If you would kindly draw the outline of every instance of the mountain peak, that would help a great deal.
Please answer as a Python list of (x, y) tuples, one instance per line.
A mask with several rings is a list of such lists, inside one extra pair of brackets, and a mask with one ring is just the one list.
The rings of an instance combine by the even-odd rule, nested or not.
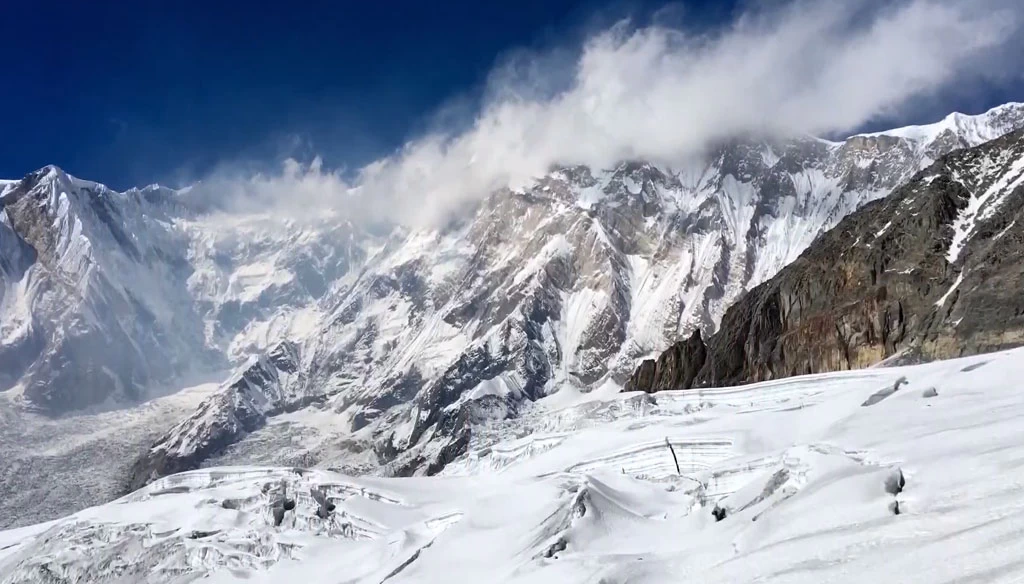
[(71, 185), (73, 179), (61, 168), (55, 165), (50, 164), (28, 174), (23, 179), (30, 182), (34, 185), (44, 184)]
[(962, 135), (966, 138), (973, 138), (972, 142), (979, 143), (996, 138), (1019, 126), (1024, 118), (1024, 103), (1010, 102), (992, 108), (980, 114), (967, 114), (959, 112), (950, 113), (941, 120), (930, 124), (913, 125), (876, 132), (858, 134), (855, 136), (872, 137), (891, 136), (920, 142), (927, 145), (947, 131)]

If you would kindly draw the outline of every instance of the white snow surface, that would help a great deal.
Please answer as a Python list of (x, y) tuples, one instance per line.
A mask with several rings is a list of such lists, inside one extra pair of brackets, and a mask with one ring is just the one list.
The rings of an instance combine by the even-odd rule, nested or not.
[[(1024, 349), (916, 366), (815, 375), (732, 388), (644, 394), (582, 395), (577, 401), (541, 402), (519, 419), (494, 423), (492, 444), (478, 444), (442, 476), (423, 478), (352, 478), (326, 471), (252, 467), (221, 467), (169, 476), (121, 499), (54, 522), (0, 533), (0, 582), (24, 584), (47, 582), (255, 583), (546, 582), (558, 583), (735, 582), (1020, 582), (1024, 577), (1020, 543), (1024, 540), (1024, 397), (1018, 381), (1024, 376)], [(286, 498), (296, 503), (275, 526), (273, 504)], [(335, 506), (319, 517), (317, 497)], [(714, 509), (725, 509), (725, 518), (716, 522)]]
[(1010, 130), (1002, 121), (1006, 114), (1020, 108), (1024, 104), (1011, 102), (994, 108), (982, 114), (976, 115), (969, 115), (958, 112), (951, 113), (942, 120), (931, 124), (921, 125), (914, 125), (880, 132), (860, 134), (862, 136), (871, 137), (888, 136), (907, 139), (918, 143), (929, 144), (941, 137), (945, 133), (959, 135), (969, 142), (979, 144), (996, 138)]

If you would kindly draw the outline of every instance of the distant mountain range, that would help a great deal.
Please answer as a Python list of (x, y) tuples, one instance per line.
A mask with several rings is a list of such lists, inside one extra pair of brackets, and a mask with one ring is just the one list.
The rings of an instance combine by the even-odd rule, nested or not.
[(442, 229), (373, 234), (342, 221), (286, 222), (269, 216), (213, 214), (184, 193), (155, 186), (120, 193), (49, 167), (0, 186), (0, 392), (17, 406), (55, 416), (101, 407), (128, 407), (188, 372), (236, 369), (217, 390), (141, 455), (123, 481), (132, 489), (163, 475), (214, 463), (250, 461), (327, 466), (354, 473), (434, 474), (471, 447), (474, 427), (515, 416), (531, 402), (560, 390), (587, 391), (621, 385), (646, 390), (751, 381), (798, 373), (866, 366), (891, 356), (945, 356), (1009, 346), (1020, 340), (1016, 298), (1005, 302), (996, 290), (1019, 291), (1019, 173), (1018, 129), (1024, 127), (1024, 104), (1008, 104), (977, 116), (954, 114), (935, 124), (829, 141), (809, 137), (771, 141), (743, 137), (711, 147), (704, 160), (667, 168), (631, 160), (611, 169), (558, 168), (523, 189), (497, 191)]

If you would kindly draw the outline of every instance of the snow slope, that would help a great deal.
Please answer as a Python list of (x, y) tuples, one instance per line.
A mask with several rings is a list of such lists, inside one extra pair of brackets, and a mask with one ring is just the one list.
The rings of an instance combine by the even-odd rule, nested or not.
[(326, 471), (249, 467), (205, 469), (163, 478), (126, 497), (52, 523), (0, 533), (0, 582), (186, 582), (206, 576), (205, 582), (392, 582), (876, 582), (1019, 582), (1024, 576), (1020, 555), (1024, 512), (1024, 396), (1017, 381), (1024, 375), (1024, 349), (924, 365), (808, 376), (736, 388), (580, 397), (575, 403), (540, 402), (517, 419), (494, 422), (490, 432), (441, 476), (398, 479), (352, 478)]

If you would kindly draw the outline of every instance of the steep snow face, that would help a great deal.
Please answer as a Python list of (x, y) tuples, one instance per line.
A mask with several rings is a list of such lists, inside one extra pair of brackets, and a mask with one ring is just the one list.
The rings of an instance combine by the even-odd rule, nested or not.
[(196, 214), (175, 191), (155, 186), (118, 193), (98, 184), (71, 177), (55, 167), (47, 167), (5, 187), (0, 202), (0, 389), (22, 394), (29, 405), (52, 414), (110, 402), (130, 402), (146, 397), (148, 387), (194, 371), (222, 370), (230, 363), (244, 362), (252, 351), (267, 348), (284, 336), (301, 333), (315, 317), (314, 302), (362, 256), (348, 225), (286, 226), (257, 217), (227, 217)]
[[(1014, 191), (1024, 185), (1024, 146), (1019, 139), (1014, 145), (997, 152), (990, 153), (977, 159), (952, 162), (956, 165), (952, 170), (953, 179), (966, 188), (970, 194), (966, 207), (960, 210), (953, 224), (953, 235), (947, 254), (947, 261), (951, 264), (956, 264), (965, 247), (977, 232), (978, 227), (997, 214)], [(1008, 224), (1003, 233), (1009, 230), (1013, 226)]]
[(270, 349), (283, 340), (305, 337), (321, 317), (316, 303), (334, 286), (339, 285), (350, 271), (361, 266), (371, 239), (347, 222), (326, 218), (315, 223), (286, 221), (263, 215), (192, 215), (178, 219), (175, 225), (186, 234), (188, 242), (187, 256), (193, 271), (184, 283), (204, 322), (205, 342), (225, 354), (234, 363), (244, 362), (250, 355)]
[(189, 343), (202, 328), (182, 285), (190, 269), (180, 253), (184, 240), (168, 223), (176, 210), (168, 192), (158, 188), (117, 193), (97, 184), (71, 177), (54, 167), (46, 167), (6, 190), (0, 202), (0, 247), (4, 260), (0, 262), (0, 372), (3, 389), (20, 382), (25, 395), (35, 407), (53, 412), (80, 408), (118, 397), (138, 398), (147, 384), (176, 375), (194, 366), (216, 365), (216, 356)]
[(294, 468), (228, 467), (204, 469), (163, 478), (117, 501), (57, 521), (0, 533), (0, 583), (28, 584), (59, 581), (96, 583), (145, 582), (361, 582), (678, 582), (681, 576), (700, 582), (859, 582), (895, 579), (910, 583), (969, 581), (1014, 582), (1024, 577), (1019, 555), (1019, 514), (1024, 505), (1022, 457), (1024, 397), (1015, 381), (1024, 375), (1024, 349), (919, 366), (810, 376), (733, 388), (642, 394), (588, 395), (576, 400), (542, 400), (518, 418), (488, 424), (490, 438), (447, 467), (446, 476), (398, 479), (353, 478), (332, 472)]

